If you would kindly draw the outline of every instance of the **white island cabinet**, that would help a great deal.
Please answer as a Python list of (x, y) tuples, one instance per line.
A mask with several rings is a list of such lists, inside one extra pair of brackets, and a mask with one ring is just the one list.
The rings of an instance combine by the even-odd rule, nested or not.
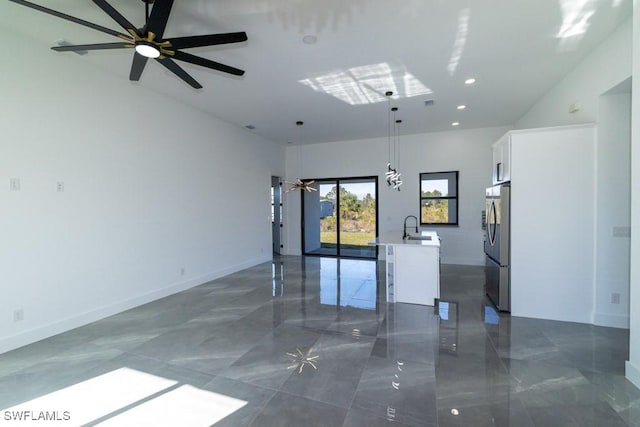
[(384, 234), (375, 239), (374, 243), (385, 248), (386, 264), (386, 276), (387, 302), (398, 302), (433, 306), (440, 295), (440, 241), (436, 231), (423, 231), (417, 235), (413, 235), (408, 239), (402, 239), (402, 232)]

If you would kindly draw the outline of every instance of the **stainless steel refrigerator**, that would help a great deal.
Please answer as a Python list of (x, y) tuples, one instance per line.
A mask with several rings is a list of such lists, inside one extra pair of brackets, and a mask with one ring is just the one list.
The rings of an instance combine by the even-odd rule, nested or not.
[(510, 312), (510, 183), (505, 183), (487, 188), (485, 198), (485, 213), (486, 219), (484, 249), (486, 256), (485, 282), (487, 295), (496, 307), (501, 311)]

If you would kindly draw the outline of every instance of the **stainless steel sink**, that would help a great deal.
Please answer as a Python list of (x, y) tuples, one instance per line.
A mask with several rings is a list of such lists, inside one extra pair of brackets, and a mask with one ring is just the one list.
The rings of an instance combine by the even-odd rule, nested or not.
[(428, 240), (428, 241), (432, 240), (431, 236), (427, 236), (417, 235), (416, 236), (412, 235), (408, 235), (406, 239), (409, 240)]

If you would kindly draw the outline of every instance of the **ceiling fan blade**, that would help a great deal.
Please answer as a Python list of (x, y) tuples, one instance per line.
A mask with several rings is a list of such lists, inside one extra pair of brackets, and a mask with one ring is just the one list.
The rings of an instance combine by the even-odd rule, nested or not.
[(130, 38), (129, 36), (110, 29), (63, 13), (54, 10), (35, 4), (22, 0), (8, 0), (15, 3), (49, 14), (57, 17), (63, 19), (88, 27), (98, 31), (112, 35), (116, 37), (123, 38)]
[(242, 42), (247, 41), (247, 36), (245, 32), (236, 32), (230, 33), (193, 36), (166, 39), (171, 43), (172, 48), (178, 49), (226, 44)]
[(200, 89), (203, 87), (177, 64), (171, 59), (167, 57), (161, 57), (156, 59), (159, 63), (171, 71), (191, 86), (196, 89)]
[(130, 81), (139, 81), (140, 78), (148, 59), (148, 58), (135, 52), (133, 61), (130, 73)]
[(172, 58), (183, 61), (202, 66), (208, 68), (216, 70), (234, 75), (240, 76), (244, 75), (245, 71), (223, 64), (216, 62), (180, 51), (176, 51)]
[(61, 52), (70, 51), (83, 51), (96, 50), (113, 49), (128, 48), (132, 48), (135, 46), (131, 43), (121, 42), (117, 42), (113, 43), (92, 44), (80, 45), (75, 45), (55, 46), (50, 49)]
[(138, 33), (136, 26), (132, 24), (122, 15), (108, 3), (104, 0), (93, 0), (94, 3), (99, 7), (127, 31), (133, 30)]
[(155, 0), (153, 3), (153, 7), (149, 19), (147, 27), (147, 32), (153, 32), (158, 40), (162, 39), (173, 4), (173, 0)]

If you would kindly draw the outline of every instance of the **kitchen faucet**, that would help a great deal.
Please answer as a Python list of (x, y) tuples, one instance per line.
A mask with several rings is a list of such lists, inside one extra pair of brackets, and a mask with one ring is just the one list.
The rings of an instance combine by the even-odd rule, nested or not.
[(414, 218), (415, 220), (415, 232), (418, 233), (418, 220), (416, 216), (412, 215), (408, 215), (404, 220), (403, 233), (403, 240), (407, 238), (408, 237), (407, 230), (407, 220), (410, 218)]

